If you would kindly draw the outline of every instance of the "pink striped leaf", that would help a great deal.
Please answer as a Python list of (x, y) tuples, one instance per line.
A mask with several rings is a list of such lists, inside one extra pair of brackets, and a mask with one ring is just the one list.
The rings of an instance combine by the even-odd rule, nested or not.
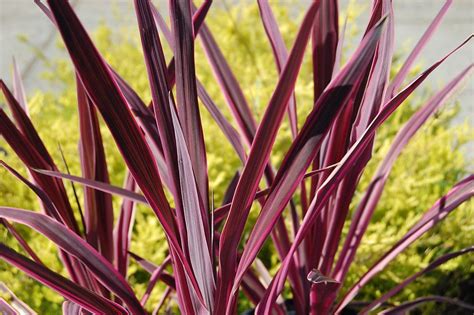
[[(268, 38), (270, 42), (278, 71), (280, 74), (285, 65), (288, 58), (288, 52), (276, 20), (269, 4), (267, 0), (258, 0), (258, 4), (262, 21)], [(293, 92), (289, 100), (288, 109), (288, 113), (290, 125), (293, 137), (296, 137), (298, 130), (298, 126), (296, 104), (296, 98)]]
[(419, 238), (461, 204), (474, 196), (474, 175), (471, 175), (457, 184), (444, 196), (437, 201), (409, 231), (367, 271), (345, 295), (339, 304), (336, 310), (340, 310), (347, 305), (348, 302), (354, 298), (359, 291), (361, 287), (365, 285), (401, 252)]
[[(403, 90), (382, 107), (382, 109), (374, 119), (361, 137), (351, 148), (319, 189), (308, 210), (305, 216), (288, 255), (289, 258), (296, 250), (308, 232), (309, 229), (318, 217), (329, 198), (341, 181), (350, 170), (353, 165), (363, 156), (365, 148), (370, 144), (372, 137), (376, 130), (415, 89), (446, 59), (473, 38), (471, 34), (466, 40), (453, 50), (426, 70), (417, 78)], [(288, 258), (283, 261), (279, 271), (273, 280), (264, 299), (259, 306), (260, 310), (267, 312), (276, 298), (282, 290), (291, 260)]]
[(193, 286), (197, 286), (194, 276), (184, 254), (180, 248), (175, 219), (168, 202), (165, 197), (159, 174), (157, 170), (151, 153), (136, 122), (131, 114), (125, 98), (121, 92), (109, 69), (98, 52), (84, 28), (68, 3), (64, 2), (48, 1), (49, 5), (58, 27), (74, 64), (88, 95), (101, 113), (111, 132), (131, 172), (158, 218), (168, 236), (168, 241), (188, 275)]
[[(317, 102), (301, 130), (284, 159), (273, 184), (264, 206), (247, 242), (239, 264), (237, 280), (252, 263), (272, 228), (273, 224), (278, 218), (294, 192), (303, 178), (306, 170), (314, 158), (317, 150), (320, 145), (324, 135), (337, 115), (338, 109), (344, 105), (353, 94), (364, 68), (367, 67), (372, 57), (382, 29), (383, 20), (365, 40), (350, 62), (337, 76)], [(233, 287), (236, 288), (237, 281)]]
[(411, 67), (437, 29), (448, 11), (454, 0), (447, 0), (436, 16), (432, 21), (407, 58), (400, 70), (399, 70), (387, 89), (387, 93), (388, 97), (394, 96), (399, 88), (400, 88), (409, 72)]
[(339, 262), (336, 265), (333, 273), (336, 279), (342, 281), (349, 268), (355, 256), (357, 249), (370, 221), (381, 195), (390, 171), (397, 158), (410, 140), (426, 121), (430, 117), (436, 112), (472, 72), (473, 68), (472, 64), (445, 86), (446, 87), (437, 93), (421, 108), (417, 111), (397, 134), (390, 149), (385, 158), (381, 163), (373, 177), (371, 183), (367, 189), (365, 194), (357, 208), (352, 219), (348, 234), (340, 254)]
[(228, 217), (222, 232), (219, 250), (219, 261), (220, 271), (218, 277), (218, 287), (220, 299), (216, 311), (221, 312), (224, 310), (219, 308), (225, 305), (230, 292), (234, 276), (233, 272), (223, 272), (223, 270), (235, 270), (237, 263), (237, 248), (253, 199), (266, 166), (280, 125), (297, 78), (311, 30), (311, 24), (318, 7), (316, 3), (311, 5), (303, 21), (286, 64), (280, 77), (255, 136), (248, 159), (243, 170), (234, 195)]
[(461, 250), (453, 252), (443, 255), (432, 262), (426, 267), (400, 282), (400, 283), (388, 292), (383, 295), (372, 302), (362, 310), (361, 309), (361, 314), (366, 314), (370, 311), (378, 307), (405, 288), (407, 286), (421, 276), (431, 271), (450, 260), (466, 254), (470, 253), (474, 251), (474, 246), (470, 246)]
[[(40, 265), (16, 252), (2, 243), (0, 243), (0, 258), (28, 274), (29, 276), (54, 290), (66, 298), (74, 302), (93, 313), (101, 313), (106, 314), (110, 313), (123, 315), (130, 314), (124, 309), (115, 303), (104, 298), (82, 287), (58, 274), (53, 272), (44, 266)], [(145, 314), (144, 312), (136, 314)]]
[(454, 305), (466, 310), (472, 313), (474, 310), (474, 305), (460, 301), (456, 299), (440, 296), (426, 296), (428, 297), (423, 297), (415, 299), (415, 300), (403, 303), (397, 306), (381, 312), (378, 314), (385, 315), (394, 315), (405, 314), (411, 310), (416, 308), (422, 304), (430, 302), (445, 303)]
[[(80, 139), (79, 145), (79, 149), (82, 171), (84, 178), (100, 181), (105, 183), (109, 183), (109, 178), (107, 166), (100, 128), (96, 110), (86, 93), (79, 78), (77, 78), (77, 89)], [(114, 219), (111, 195), (103, 192), (86, 187), (84, 193), (84, 212), (86, 228), (86, 238), (90, 244), (101, 252), (110, 262), (114, 262), (113, 231), (113, 227)]]
[(130, 310), (139, 314), (146, 314), (136, 298), (132, 290), (126, 281), (103, 256), (100, 255), (96, 250), (65, 226), (42, 214), (26, 210), (7, 207), (0, 207), (0, 217), (29, 226), (45, 236), (65, 251), (79, 259), (95, 276), (104, 286), (108, 288), (125, 302)]

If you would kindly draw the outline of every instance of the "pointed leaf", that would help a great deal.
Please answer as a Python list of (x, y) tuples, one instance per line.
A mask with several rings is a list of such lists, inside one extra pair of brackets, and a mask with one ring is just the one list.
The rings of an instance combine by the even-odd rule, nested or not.
[(191, 279), (191, 283), (196, 284), (193, 274), (180, 248), (177, 236), (174, 216), (165, 197), (161, 181), (149, 148), (146, 143), (136, 122), (131, 114), (126, 101), (111, 73), (69, 4), (65, 2), (60, 2), (49, 0), (51, 10), (76, 69), (89, 96), (100, 111), (112, 134), (130, 170), (138, 184), (161, 223), (167, 235), (171, 246)]
[[(189, 298), (193, 301), (185, 301), (181, 303), (187, 308), (185, 311), (191, 311), (190, 308), (200, 307), (200, 304), (208, 304), (202, 300), (207, 298), (206, 293), (201, 291), (203, 283), (201, 283), (196, 279), (200, 277), (196, 272), (196, 266), (192, 261), (195, 257), (189, 256), (189, 241), (188, 234), (186, 216), (191, 209), (185, 209), (186, 200), (181, 189), (180, 166), (178, 160), (178, 156), (175, 131), (173, 123), (172, 113), (176, 110), (171, 93), (166, 71), (167, 71), (164, 55), (159, 35), (154, 23), (151, 8), (151, 3), (147, 0), (135, 0), (135, 7), (146, 66), (149, 80), (153, 103), (155, 116), (163, 148), (164, 155), (166, 160), (171, 177), (171, 185), (170, 190), (175, 197), (176, 211), (176, 218), (177, 232), (181, 240), (183, 252), (192, 266), (189, 275), (177, 274), (176, 278), (181, 285), (177, 286), (180, 300)], [(185, 280), (194, 284), (195, 293), (190, 292), (187, 284), (180, 282)], [(199, 212), (202, 222), (205, 211), (202, 211), (202, 203), (200, 208), (195, 209)], [(175, 263), (175, 273), (180, 273), (180, 269)], [(183, 267), (190, 267), (187, 264)], [(196, 283), (198, 288), (195, 287)]]
[(254, 137), (256, 130), (256, 123), (252, 113), (243, 93), (237, 80), (219, 47), (206, 24), (203, 24), (199, 33), (202, 45), (215, 76), (229, 106), (233, 115), (237, 122), (246, 143), (250, 146)]
[(397, 134), (390, 149), (385, 158), (381, 163), (373, 177), (371, 182), (365, 194), (357, 208), (352, 219), (348, 234), (343, 247), (341, 251), (339, 260), (334, 270), (334, 275), (337, 280), (342, 281), (349, 268), (355, 256), (357, 249), (370, 221), (373, 213), (378, 203), (390, 171), (397, 158), (410, 140), (425, 122), (430, 117), (438, 110), (460, 85), (465, 78), (470, 75), (473, 69), (473, 65), (471, 65), (451, 81), (446, 87), (436, 94), (421, 108), (416, 112)]
[[(241, 142), (240, 136), (238, 133), (227, 120), (216, 105), (207, 92), (205, 88), (199, 80), (197, 80), (197, 93), (203, 104), (209, 112), (228, 139), (233, 146), (242, 161), (245, 161), (246, 157), (245, 151)], [(198, 14), (206, 10), (206, 4), (210, 5), (211, 1), (205, 1), (199, 9), (194, 15), (193, 19), (195, 32), (194, 36), (196, 36), (196, 29), (201, 26), (196, 24)], [(169, 33), (170, 31), (165, 23), (160, 22), (159, 24), (160, 28), (164, 34)], [(164, 21), (162, 17), (154, 6), (152, 6), (153, 13), (156, 21), (158, 19)], [(165, 36), (169, 44), (174, 48), (174, 40)], [(168, 81), (171, 75), (168, 69)]]
[(338, 39), (338, 2), (331, 0), (321, 0), (320, 9), (316, 15), (314, 21), (314, 29), (312, 37), (313, 58), (314, 102), (318, 101), (317, 100), (331, 80), (336, 59), (336, 54)]
[(165, 158), (171, 179), (171, 185), (170, 190), (175, 197), (176, 209), (176, 217), (177, 231), (181, 239), (186, 240), (186, 232), (184, 215), (182, 207), (182, 197), (180, 194), (180, 181), (177, 160), (176, 144), (171, 114), (172, 106), (174, 107), (170, 93), (170, 88), (167, 81), (166, 66), (164, 55), (159, 35), (154, 23), (151, 11), (151, 5), (149, 0), (136, 0), (134, 1), (140, 35), (152, 97), (155, 117), (159, 132)]
[(189, 0), (173, 0), (169, 2), (172, 21), (172, 28), (174, 36), (174, 46), (176, 70), (176, 90), (179, 120), (191, 161), (192, 168), (197, 185), (198, 192), (201, 199), (202, 208), (200, 207), (205, 230), (208, 231), (209, 227), (207, 217), (209, 200), (208, 199), (208, 185), (207, 164), (203, 133), (200, 114), (197, 97), (195, 66), (194, 55), (194, 37), (191, 13), (191, 4)]
[[(2, 135), (25, 165), (29, 167), (33, 167), (56, 170), (57, 168), (28, 116), (9, 90), (1, 79), (0, 86), (4, 94), (11, 111), (18, 126), (17, 129), (5, 113), (0, 107), (0, 134)], [(48, 191), (48, 194), (52, 201), (57, 207), (58, 213), (55, 214), (56, 219), (60, 217), (63, 222), (77, 233), (79, 233), (79, 229), (75, 220), (72, 208), (69, 202), (64, 185), (61, 180), (48, 178), (34, 174), (31, 175), (37, 185)]]
[[(364, 41), (351, 60), (330, 85), (314, 106), (299, 134), (286, 155), (281, 165), (261, 213), (250, 235), (242, 255), (237, 274), (241, 276), (250, 265), (256, 256), (273, 226), (304, 176), (306, 170), (313, 160), (325, 134), (341, 108), (348, 102), (349, 98), (354, 92), (360, 79), (360, 75), (368, 65), (372, 57), (382, 29), (383, 20)], [(234, 286), (235, 289), (238, 282)]]
[(198, 93), (199, 97), (206, 108), (222, 131), (229, 141), (234, 148), (237, 154), (243, 163), (247, 158), (246, 153), (239, 134), (224, 116), (220, 110), (208, 94), (203, 85), (198, 81), (197, 83)]
[(4, 225), (8, 232), (14, 236), (14, 237), (18, 242), (24, 251), (37, 263), (41, 265), (45, 265), (43, 263), (37, 255), (28, 244), (27, 242), (15, 228), (15, 227), (6, 220), (2, 219), (0, 219), (0, 224)]
[(24, 136), (29, 139), (29, 141), (35, 145), (35, 149), (39, 152), (48, 163), (53, 164), (52, 159), (47, 150), (43, 142), (40, 138), (30, 119), (24, 109), (17, 100), (2, 80), (0, 80), (0, 86), (18, 127), (21, 131)]
[[(277, 67), (278, 73), (282, 71), (288, 58), (288, 53), (282, 36), (277, 23), (270, 6), (267, 0), (258, 0), (258, 4), (262, 21), (268, 38), (270, 42)], [(290, 125), (293, 137), (296, 137), (298, 130), (298, 126), (296, 104), (296, 98), (294, 94), (290, 98), (288, 106), (288, 112)]]
[(402, 91), (383, 106), (381, 111), (375, 118), (361, 137), (351, 148), (319, 189), (315, 197), (311, 203), (301, 225), (286, 259), (282, 263), (280, 269), (271, 284), (264, 299), (259, 305), (259, 309), (268, 312), (273, 302), (281, 291), (291, 262), (291, 257), (307, 234), (309, 229), (318, 217), (331, 195), (351, 168), (363, 155), (367, 146), (371, 141), (372, 137), (376, 130), (395, 110), (427, 77), (433, 71), (445, 60), (470, 40), (473, 36), (472, 35), (460, 45), (425, 71)]
[(215, 284), (208, 240), (206, 228), (201, 215), (203, 206), (199, 199), (197, 183), (193, 172), (193, 168), (189, 154), (187, 150), (183, 132), (182, 131), (176, 114), (173, 110), (171, 111), (175, 133), (177, 148), (177, 154), (179, 170), (181, 195), (183, 199), (183, 208), (188, 239), (187, 244), (190, 256), (190, 261), (196, 276), (197, 281), (207, 304), (209, 311), (212, 310), (214, 290)]
[(474, 196), (474, 175), (471, 175), (457, 184), (444, 196), (437, 201), (423, 216), (406, 234), (371, 267), (367, 271), (345, 295), (336, 309), (340, 310), (347, 305), (349, 301), (353, 299), (359, 291), (361, 287), (365, 285), (401, 252), (419, 238), (438, 222), (444, 219), (447, 215), (461, 204)]
[(164, 270), (170, 263), (171, 261), (171, 257), (167, 256), (160, 266), (154, 270), (153, 271), (152, 273), (145, 292), (140, 302), (144, 306), (148, 300), (152, 291), (156, 284), (158, 280), (161, 277)]
[(26, 95), (22, 79), (20, 70), (16, 62), (15, 58), (13, 58), (13, 94), (15, 98), (22, 107), (27, 116), (29, 116), (28, 104), (27, 103)]
[[(347, 133), (338, 133), (338, 128), (332, 132), (328, 145), (330, 149), (327, 153), (330, 157), (328, 163), (334, 163), (341, 160), (350, 145), (356, 141), (379, 111), (385, 100), (385, 94), (388, 82), (393, 55), (394, 37), (394, 14), (391, 0), (379, 0), (376, 4), (369, 26), (375, 24), (382, 16), (387, 16), (386, 26), (382, 32), (368, 75), (364, 88), (364, 92), (359, 104), (355, 106), (356, 113), (349, 112), (351, 116), (357, 116), (348, 125)], [(321, 254), (321, 269), (328, 274), (334, 262), (334, 257), (338, 249), (343, 227), (348, 214), (351, 202), (362, 173), (372, 155), (373, 145), (373, 140), (371, 145), (367, 145), (364, 160), (354, 165), (351, 174), (346, 175), (348, 179), (343, 182), (335, 195), (335, 205), (326, 209), (328, 213), (326, 222), (328, 231)], [(337, 120), (333, 126), (344, 126), (348, 122)], [(346, 144), (339, 139), (347, 139)]]
[(443, 18), (447, 12), (454, 0), (446, 0), (446, 2), (440, 10), (436, 17), (432, 21), (425, 32), (419, 40), (406, 60), (402, 67), (397, 73), (395, 77), (388, 88), (387, 93), (389, 97), (393, 96), (401, 86), (404, 80), (408, 74), (411, 67), (426, 45), (429, 41), (440, 24)]
[(259, 126), (247, 161), (245, 165), (234, 195), (228, 217), (224, 226), (219, 247), (220, 268), (218, 288), (221, 300), (217, 303), (225, 303), (231, 293), (229, 289), (235, 275), (231, 272), (224, 272), (224, 270), (235, 270), (237, 262), (236, 252), (249, 211), (251, 204), (268, 161), (275, 138), (297, 78), (311, 30), (311, 23), (318, 6), (316, 4), (312, 4), (303, 20), (292, 50)]

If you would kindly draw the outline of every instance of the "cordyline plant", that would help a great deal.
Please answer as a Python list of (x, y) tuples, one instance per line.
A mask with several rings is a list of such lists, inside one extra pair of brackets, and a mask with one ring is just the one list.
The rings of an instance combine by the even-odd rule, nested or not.
[[(185, 314), (231, 314), (236, 313), (239, 289), (255, 304), (257, 314), (285, 314), (291, 307), (279, 297), (286, 285), (292, 292), (292, 310), (299, 314), (340, 313), (348, 308), (360, 289), (401, 252), (474, 194), (474, 175), (464, 178), (430, 208), (389, 251), (381, 254), (380, 258), (355, 285), (341, 296), (340, 290), (382, 193), (391, 168), (405, 146), (428, 118), (433, 115), (472, 71), (472, 65), (461, 72), (422, 106), (401, 129), (352, 215), (347, 236), (342, 232), (358, 182), (370, 158), (377, 129), (444, 60), (469, 41), (470, 37), (403, 87), (407, 74), (452, 3), (447, 1), (393, 79), (389, 80), (394, 42), (394, 14), (391, 0), (374, 0), (368, 25), (361, 41), (346, 63), (340, 67), (343, 36), (339, 33), (337, 0), (316, 0), (309, 5), (291, 49), (287, 50), (271, 8), (266, 0), (258, 0), (262, 22), (274, 55), (279, 78), (262, 118), (257, 122), (236, 79), (204, 20), (212, 1), (204, 1), (198, 9), (190, 0), (169, 0), (171, 28), (149, 0), (134, 0), (152, 99), (148, 106), (107, 63), (97, 50), (69, 3), (61, 0), (48, 0), (48, 4), (37, 3), (59, 30), (75, 68), (80, 132), (79, 152), (82, 170), (82, 176), (60, 173), (30, 120), (20, 77), (15, 71), (12, 92), (2, 80), (1, 87), (13, 119), (0, 109), (0, 133), (29, 170), (28, 179), (4, 162), (2, 166), (31, 189), (40, 200), (42, 213), (5, 206), (0, 207), (0, 221), (18, 241), (29, 258), (0, 243), (0, 257), (67, 298), (62, 307), (65, 314), (146, 314), (145, 305), (157, 280), (168, 285), (161, 302), (154, 307), (156, 314), (169, 297), (175, 298), (180, 311)], [(214, 205), (209, 189), (205, 147), (198, 98), (216, 121), (242, 161), (242, 168), (237, 170), (220, 207)], [(158, 266), (129, 251), (135, 206), (138, 202), (153, 210), (165, 233), (169, 256)], [(56, 244), (69, 277), (62, 276), (48, 269), (15, 228), (12, 222), (29, 226)], [(195, 37), (200, 42), (238, 128), (225, 118), (196, 76), (194, 57)], [(299, 127), (294, 87), (310, 40), (314, 78), (314, 105)], [(110, 185), (100, 127), (99, 114), (106, 123), (129, 170), (123, 188)], [(418, 277), (451, 259), (474, 251), (474, 246), (442, 256), (376, 300), (363, 305), (362, 314), (386, 305), (386, 301)], [(270, 163), (271, 150), (286, 112), (294, 139), (279, 168)], [(137, 298), (126, 278), (130, 256), (152, 275), (145, 295)], [(257, 256), (269, 237), (282, 261), (273, 279)], [(471, 305), (447, 297), (429, 296), (383, 311), (388, 314), (406, 311), (428, 301), (445, 302), (472, 309)], [(63, 183), (65, 179), (85, 185), (83, 205), (76, 198), (79, 214), (74, 212)], [(248, 237), (243, 232), (253, 203), (258, 203), (261, 209)], [(123, 198), (118, 219), (113, 218), (112, 194)], [(167, 65), (162, 48), (162, 38), (173, 48), (174, 56)], [(3, 312), (15, 312), (3, 299), (0, 305)], [(25, 304), (14, 302), (25, 313), (31, 312)]]

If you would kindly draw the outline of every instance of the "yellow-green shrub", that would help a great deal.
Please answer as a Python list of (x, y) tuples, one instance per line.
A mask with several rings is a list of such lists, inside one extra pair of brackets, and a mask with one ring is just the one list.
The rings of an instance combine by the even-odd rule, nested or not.
[[(427, 123), (408, 146), (394, 167), (377, 210), (352, 268), (346, 286), (351, 285), (379, 255), (404, 234), (408, 228), (437, 198), (443, 194), (471, 167), (462, 151), (462, 146), (473, 139), (472, 128), (465, 124), (454, 126), (450, 124), (458, 109), (449, 103), (438, 115)], [(276, 82), (277, 74), (270, 48), (259, 20), (257, 6), (239, 6), (229, 11), (211, 14), (209, 24), (233, 69), (254, 112), (261, 114)], [(62, 59), (50, 61), (44, 78), (51, 83), (53, 92), (35, 92), (29, 99), (31, 117), (53, 157), (64, 171), (57, 145), (61, 145), (72, 173), (81, 174), (77, 150), (78, 132), (75, 88), (70, 64)], [(405, 277), (425, 266), (433, 256), (450, 249), (458, 249), (474, 243), (474, 203), (469, 202), (459, 208), (435, 229), (408, 249), (375, 280), (365, 288), (359, 297), (363, 300), (373, 299)], [(136, 28), (113, 29), (103, 24), (95, 33), (96, 44), (109, 62), (132, 86), (145, 101), (151, 99)], [(226, 186), (240, 162), (223, 135), (206, 110), (202, 110), (204, 135), (212, 135), (205, 138), (208, 154), (210, 184), (217, 204), (221, 201)], [(454, 260), (412, 284), (396, 298), (402, 300), (441, 291), (445, 294), (458, 294), (455, 284), (466, 280), (474, 272), (472, 257), (465, 256)], [(61, 297), (26, 277), (23, 273), (0, 261), (0, 278), (22, 299), (41, 314), (59, 313)], [(162, 242), (164, 237), (157, 220), (147, 208), (139, 206), (131, 246), (132, 251), (158, 264), (166, 253), (155, 244)], [(387, 151), (396, 132), (430, 93), (425, 92), (409, 99), (378, 133), (374, 154), (360, 183), (360, 192), (366, 187), (375, 168)], [(1, 169), (0, 174), (0, 204), (37, 210), (38, 205), (32, 193), (23, 185)], [(19, 227), (28, 242), (50, 268), (63, 272), (54, 246), (40, 235)], [(305, 60), (296, 89), (299, 116), (305, 116), (312, 104), (311, 60)], [(230, 119), (230, 114), (202, 52), (199, 48), (196, 57), (198, 76), (222, 110)], [(108, 130), (102, 127), (111, 182), (121, 186), (124, 176), (124, 165), (119, 156)], [(272, 157), (277, 166), (291, 141), (289, 128), (286, 122), (279, 134)], [(128, 271), (130, 279), (139, 297), (145, 291), (148, 275), (133, 263)], [(275, 10), (282, 32), (289, 44), (297, 26), (284, 10)], [(22, 170), (21, 164), (1, 139), (0, 145), (8, 152), (1, 158), (18, 170)], [(2, 241), (16, 249), (21, 250), (3, 228), (1, 232)], [(148, 306), (158, 300), (162, 287), (157, 287)], [(448, 288), (438, 285), (444, 278), (454, 284)], [(270, 265), (278, 261), (274, 255), (264, 261)], [(115, 209), (119, 208), (120, 198), (114, 198)], [(351, 29), (348, 34), (354, 34), (357, 30)], [(242, 302), (241, 308), (247, 307), (247, 303)], [(272, 249), (268, 247), (263, 250), (267, 253)], [(150, 253), (149, 248), (159, 249)], [(83, 189), (78, 189), (81, 198)], [(67, 191), (72, 196), (72, 189)]]

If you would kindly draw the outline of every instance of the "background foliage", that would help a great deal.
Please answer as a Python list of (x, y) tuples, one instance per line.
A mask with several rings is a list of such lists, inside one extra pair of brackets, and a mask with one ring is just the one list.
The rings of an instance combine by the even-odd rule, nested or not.
[[(378, 258), (379, 254), (394, 244), (434, 201), (473, 167), (463, 152), (463, 146), (474, 139), (474, 130), (466, 124), (453, 126), (450, 122), (457, 112), (456, 104), (450, 103), (424, 126), (407, 147), (393, 168), (380, 203), (363, 241), (346, 283), (347, 289)], [(216, 9), (209, 16), (209, 24), (240, 83), (255, 113), (260, 114), (276, 83), (277, 75), (271, 51), (262, 27), (256, 5)], [(60, 144), (72, 174), (80, 174), (79, 156), (77, 151), (78, 135), (78, 124), (74, 78), (69, 62), (64, 59), (48, 60), (44, 79), (51, 82), (51, 92), (34, 92), (29, 99), (30, 114), (43, 140), (56, 161), (62, 161), (57, 144)], [(425, 266), (435, 258), (452, 250), (460, 249), (474, 243), (474, 202), (470, 201), (460, 207), (442, 223), (408, 249), (360, 293), (358, 300), (370, 300), (379, 296), (405, 277)], [(95, 43), (110, 64), (125, 78), (144, 100), (150, 100), (148, 83), (136, 28), (113, 28), (103, 24), (95, 32)], [(465, 255), (451, 261), (413, 283), (396, 297), (397, 302), (435, 293), (470, 300), (460, 295), (473, 290), (474, 262), (472, 255)], [(207, 153), (210, 183), (216, 205), (220, 204), (226, 186), (240, 162), (217, 126), (205, 110), (201, 110), (204, 131)], [(59, 314), (62, 298), (47, 288), (30, 279), (18, 270), (0, 261), (0, 279), (31, 307), (42, 314)], [(138, 206), (131, 247), (132, 251), (158, 264), (164, 259), (166, 253), (156, 244), (164, 243), (164, 235), (150, 209)], [(359, 191), (363, 191), (398, 130), (420, 104), (430, 96), (427, 88), (408, 100), (378, 132), (374, 155), (362, 178)], [(0, 168), (0, 204), (26, 208), (38, 209), (38, 204), (32, 193), (4, 170)], [(64, 274), (54, 246), (43, 237), (21, 226), (17, 226), (27, 241), (49, 267)], [(299, 117), (304, 117), (311, 107), (312, 91), (311, 66), (309, 57), (304, 64), (296, 88)], [(102, 131), (112, 185), (122, 185), (125, 166), (106, 127)], [(202, 51), (198, 48), (196, 52), (197, 74), (223, 112), (231, 117), (211, 73)], [(279, 134), (272, 156), (272, 162), (278, 165), (291, 140), (289, 127), (286, 121)], [(285, 10), (274, 7), (284, 38), (290, 41), (298, 25)], [(139, 297), (145, 291), (148, 275), (132, 263), (128, 276)], [(22, 165), (4, 141), (0, 139), (0, 158), (21, 171)], [(271, 271), (278, 259), (268, 244), (263, 250), (262, 259)], [(3, 227), (0, 231), (1, 240), (16, 250), (22, 251)], [(159, 299), (162, 288), (158, 285), (148, 305), (152, 305)], [(353, 27), (346, 31), (349, 38), (354, 37), (359, 30)], [(358, 12), (350, 11), (348, 25), (356, 25), (350, 21)], [(241, 311), (249, 306), (244, 300), (240, 302)], [(119, 199), (114, 197), (115, 210), (119, 208)], [(82, 199), (82, 188), (78, 186), (79, 199)], [(68, 183), (68, 192), (73, 200), (72, 191)], [(359, 201), (356, 195), (353, 206)]]

